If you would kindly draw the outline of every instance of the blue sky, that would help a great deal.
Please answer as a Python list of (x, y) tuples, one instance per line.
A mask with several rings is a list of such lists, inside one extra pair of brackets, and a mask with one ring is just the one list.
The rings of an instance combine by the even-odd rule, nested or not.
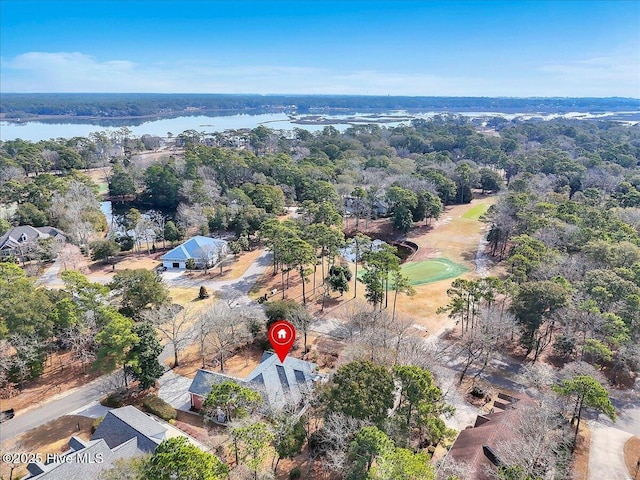
[(284, 2), (260, 1), (110, 1), (0, 0), (0, 90), (4, 92), (164, 92), (495, 96), (640, 96), (640, 2), (635, 0), (608, 1), (452, 1), (339, 1), (303, 0)]

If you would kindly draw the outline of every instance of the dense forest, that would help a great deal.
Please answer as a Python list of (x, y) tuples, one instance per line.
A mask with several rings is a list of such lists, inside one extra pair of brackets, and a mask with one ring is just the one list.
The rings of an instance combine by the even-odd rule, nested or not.
[(304, 113), (315, 110), (381, 111), (400, 110), (443, 111), (534, 112), (538, 113), (575, 112), (636, 111), (640, 105), (638, 99), (624, 98), (501, 98), (479, 97), (419, 97), (328, 95), (240, 95), (218, 94), (74, 94), (43, 94), (3, 93), (0, 98), (0, 114), (7, 119), (26, 118), (39, 115), (48, 116), (98, 117), (105, 118), (179, 114), (195, 109), (199, 111), (214, 111), (225, 110), (242, 111), (251, 110), (270, 111), (295, 108), (297, 112)]
[[(355, 259), (367, 270), (359, 281), (335, 259), (345, 242), (362, 246), (369, 240), (360, 234), (345, 239), (345, 220), (357, 226), (387, 216), (398, 238), (439, 216), (448, 205), (469, 203), (475, 195), (491, 191), (500, 197), (483, 218), (488, 226), (488, 251), (503, 273), (499, 276), (453, 282), (441, 310), (459, 322), (459, 351), (468, 353), (460, 383), (470, 365), (482, 369), (495, 353), (514, 348), (533, 366), (550, 354), (566, 372), (552, 386), (536, 379), (537, 401), (551, 412), (535, 437), (546, 460), (539, 463), (530, 451), (501, 453), (510, 463), (497, 470), (496, 478), (572, 478), (567, 457), (571, 443), (570, 422), (557, 420), (571, 416), (581, 385), (591, 385), (600, 396), (606, 383), (621, 387), (632, 383), (640, 367), (640, 126), (598, 121), (512, 122), (496, 116), (481, 131), (462, 117), (445, 115), (393, 128), (370, 125), (352, 126), (342, 133), (330, 126), (315, 134), (298, 128), (293, 133), (258, 127), (247, 133), (231, 132), (212, 138), (190, 130), (170, 139), (165, 158), (146, 166), (137, 161), (136, 153), (159, 147), (161, 138), (135, 138), (124, 128), (112, 135), (97, 133), (89, 137), (38, 142), (8, 141), (0, 144), (0, 202), (16, 208), (9, 220), (0, 220), (0, 235), (13, 225), (55, 225), (69, 233), (70, 240), (100, 259), (138, 246), (147, 232), (153, 232), (152, 243), (177, 240), (191, 234), (234, 233), (233, 249), (241, 250), (261, 241), (274, 253), (273, 273), (300, 275), (304, 292), (306, 271), (319, 263), (334, 290), (343, 292), (361, 282), (371, 307), (352, 315), (360, 354), (339, 368), (319, 397), (310, 398), (309, 419), (324, 427), (311, 432), (289, 424), (285, 437), (307, 440), (310, 452), (340, 478), (399, 478), (388, 472), (416, 471), (414, 478), (435, 479), (425, 453), (453, 435), (440, 420), (448, 410), (430, 370), (438, 361), (419, 348), (397, 333), (394, 303), (385, 298), (386, 291), (407, 291), (392, 251), (368, 251)], [(155, 364), (145, 370), (143, 342), (154, 343), (144, 321), (171, 306), (167, 291), (151, 272), (119, 272), (108, 286), (95, 285), (76, 272), (66, 273), (62, 290), (37, 288), (16, 265), (5, 263), (0, 270), (0, 348), (5, 352), (0, 369), (0, 387), (17, 386), (39, 374), (50, 349), (72, 349), (77, 357), (103, 368), (118, 368), (146, 385), (156, 377)], [(207, 108), (241, 108), (295, 103), (298, 107), (399, 108), (395, 100), (382, 97), (345, 97), (145, 96), (133, 110), (125, 96), (106, 96), (85, 111), (82, 96), (5, 97), (2, 108), (52, 114), (65, 113), (76, 115), (119, 115), (196, 106)], [(78, 169), (109, 166), (109, 198), (126, 206), (127, 233), (96, 241), (105, 227), (95, 187)], [(612, 108), (626, 108), (636, 100), (508, 99), (465, 99), (466, 104), (491, 108)], [(273, 444), (282, 459), (291, 453), (258, 423), (238, 429), (238, 438), (262, 438), (263, 446)], [(446, 108), (459, 99), (403, 99), (403, 106)], [(269, 321), (255, 312), (243, 342), (257, 341)], [(279, 305), (274, 317), (292, 315), (305, 326), (304, 306)], [(615, 417), (606, 392), (589, 406)], [(277, 220), (287, 206), (299, 206), (297, 219)], [(394, 406), (393, 390), (400, 385), (403, 393), (391, 417), (386, 412)], [(240, 148), (224, 143), (243, 135)], [(452, 467), (447, 478), (465, 478)], [(151, 215), (139, 215), (142, 206), (155, 210)], [(52, 252), (33, 251), (32, 259)], [(571, 401), (549, 403), (550, 396)]]

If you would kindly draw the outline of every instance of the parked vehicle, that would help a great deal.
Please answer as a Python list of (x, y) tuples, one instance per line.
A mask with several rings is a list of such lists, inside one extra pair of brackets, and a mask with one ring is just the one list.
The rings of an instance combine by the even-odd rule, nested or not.
[(0, 423), (1, 423), (8, 420), (13, 418), (15, 415), (14, 409), (8, 409), (10, 410), (1, 411), (0, 414)]

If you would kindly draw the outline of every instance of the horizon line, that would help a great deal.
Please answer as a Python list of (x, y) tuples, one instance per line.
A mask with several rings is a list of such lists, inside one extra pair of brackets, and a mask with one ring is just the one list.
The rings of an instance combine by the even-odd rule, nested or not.
[(88, 92), (0, 92), (0, 96), (5, 95), (201, 95), (234, 96), (256, 96), (260, 97), (279, 96), (302, 97), (357, 97), (380, 98), (461, 98), (496, 99), (520, 99), (524, 100), (543, 99), (613, 99), (636, 100), (640, 101), (640, 97), (618, 96), (543, 96), (538, 95), (526, 96), (500, 96), (478, 95), (393, 95), (389, 94), (385, 95), (377, 94), (328, 94), (316, 93), (312, 94), (296, 93), (224, 93), (202, 92), (102, 92), (99, 91)]

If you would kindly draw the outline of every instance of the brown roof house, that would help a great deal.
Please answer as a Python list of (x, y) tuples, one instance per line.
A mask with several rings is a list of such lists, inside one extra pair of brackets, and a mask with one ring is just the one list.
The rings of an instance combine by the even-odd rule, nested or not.
[(522, 412), (522, 407), (531, 404), (531, 400), (525, 397), (521, 398), (514, 397), (503, 393), (499, 393), (491, 413), (478, 415), (474, 424), (461, 431), (450, 450), (445, 461), (452, 460), (457, 463), (464, 465), (469, 469), (465, 480), (489, 480), (496, 477), (490, 475), (491, 470), (501, 465), (501, 461), (496, 448), (499, 443), (514, 440), (519, 417)]

